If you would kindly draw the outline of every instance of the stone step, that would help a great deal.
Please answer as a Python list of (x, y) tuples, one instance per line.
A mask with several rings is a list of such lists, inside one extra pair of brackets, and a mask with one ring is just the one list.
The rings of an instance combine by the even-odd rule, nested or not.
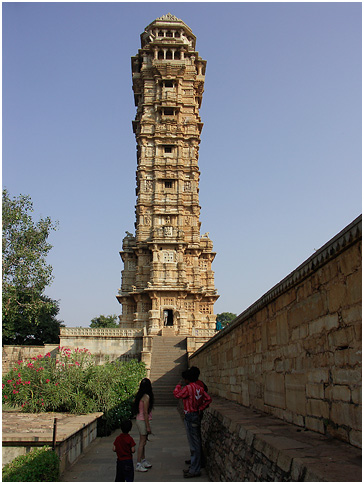
[(173, 390), (180, 379), (182, 371), (187, 368), (188, 364), (187, 353), (186, 337), (172, 336), (153, 337), (150, 379), (151, 380), (156, 401), (156, 405), (177, 406), (177, 401), (173, 395)]
[(161, 377), (167, 375), (169, 375), (175, 377), (175, 375), (181, 375), (182, 371), (184, 371), (184, 367), (180, 367), (182, 368), (168, 369), (153, 369), (150, 374), (151, 376), (151, 378), (157, 377)]

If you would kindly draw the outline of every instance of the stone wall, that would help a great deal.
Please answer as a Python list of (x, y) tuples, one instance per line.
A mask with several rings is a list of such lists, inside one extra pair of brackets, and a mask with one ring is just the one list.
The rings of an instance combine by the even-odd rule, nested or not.
[(211, 393), (275, 416), (283, 420), (323, 434), (327, 434), (360, 447), (361, 441), (361, 217), (359, 217), (253, 305), (235, 319), (233, 323), (211, 339), (190, 358), (190, 364), (199, 367)]
[(204, 413), (202, 424), (202, 434), (206, 458), (206, 471), (211, 481), (234, 482), (279, 481), (308, 482), (362, 482), (361, 457), (361, 450), (341, 441), (332, 439), (315, 432), (304, 430), (276, 418), (215, 396), (211, 405)]
[(95, 329), (89, 328), (61, 328), (60, 337), (60, 346), (70, 348), (87, 348), (96, 358), (96, 362), (100, 364), (104, 363), (107, 357), (110, 361), (130, 359), (134, 358), (140, 360), (141, 353), (143, 349), (143, 330), (111, 328), (99, 328)]
[(44, 344), (46, 345), (32, 346), (28, 345), (20, 346), (4, 345), (2, 352), (2, 375), (6, 374), (17, 361), (29, 359), (36, 356), (40, 355), (44, 356), (45, 354), (50, 353), (53, 357), (58, 351), (58, 345), (50, 344)]
[(111, 328), (61, 328), (60, 333), (60, 344), (55, 345), (31, 346), (15, 346), (7, 345), (3, 346), (2, 363), (2, 373), (6, 374), (14, 363), (20, 360), (28, 359), (41, 354), (43, 356), (49, 352), (54, 356), (58, 352), (59, 346), (72, 349), (79, 348), (87, 348), (95, 357), (96, 364), (103, 364), (107, 358), (111, 361), (119, 360), (136, 359), (140, 360), (143, 348), (143, 330)]

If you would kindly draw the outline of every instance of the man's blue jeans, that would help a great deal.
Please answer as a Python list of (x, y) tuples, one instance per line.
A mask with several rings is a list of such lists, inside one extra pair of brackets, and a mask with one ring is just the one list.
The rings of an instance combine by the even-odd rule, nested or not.
[(185, 414), (185, 423), (187, 435), (191, 453), (191, 457), (190, 474), (199, 474), (201, 469), (201, 422), (200, 417), (198, 412), (194, 412)]

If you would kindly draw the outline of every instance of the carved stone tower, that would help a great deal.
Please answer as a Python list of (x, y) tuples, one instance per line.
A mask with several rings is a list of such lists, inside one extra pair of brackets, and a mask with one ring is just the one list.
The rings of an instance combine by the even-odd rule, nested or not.
[(177, 335), (191, 335), (194, 329), (215, 329), (216, 316), (213, 307), (218, 297), (214, 284), (214, 274), (211, 268), (215, 255), (212, 242), (207, 234), (200, 236), (200, 223), (198, 154), (202, 125), (199, 114), (203, 94), (206, 63), (195, 50), (196, 37), (185, 23), (169, 13), (149, 24), (141, 35), (141, 48), (131, 60), (134, 97), (137, 110), (133, 126), (137, 144), (137, 193), (135, 235), (128, 233), (123, 240), (123, 249), (120, 253), (124, 264), (121, 289), (117, 298), (122, 305), (120, 326), (124, 328), (144, 328), (147, 335), (161, 334), (164, 328), (169, 327)]

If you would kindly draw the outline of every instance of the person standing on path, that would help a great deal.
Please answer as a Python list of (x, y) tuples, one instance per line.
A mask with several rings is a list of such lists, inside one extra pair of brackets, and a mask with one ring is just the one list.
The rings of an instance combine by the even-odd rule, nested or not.
[(135, 453), (135, 448), (136, 444), (133, 438), (128, 434), (132, 428), (132, 423), (130, 420), (126, 420), (121, 423), (121, 428), (122, 432), (115, 440), (113, 444), (113, 451), (117, 453), (117, 466), (115, 482), (134, 482), (134, 470), (132, 454)]
[[(196, 384), (200, 386), (204, 389), (206, 393), (208, 392), (208, 388), (206, 384), (201, 380), (199, 379), (200, 377), (200, 371), (198, 367), (194, 366), (191, 366), (189, 370), (192, 376), (192, 381), (195, 381)], [(206, 465), (206, 460), (202, 447), (201, 448), (201, 468), (204, 468)], [(199, 413), (200, 419), (202, 423), (203, 414), (203, 411), (202, 409)], [(189, 459), (184, 462), (187, 464), (191, 464), (191, 459)], [(200, 439), (202, 443), (202, 438), (200, 435)], [(201, 431), (201, 425), (200, 427), (200, 433)]]
[(191, 456), (191, 464), (188, 470), (184, 471), (184, 478), (191, 478), (201, 476), (201, 450), (202, 446), (201, 437), (201, 425), (200, 412), (204, 410), (211, 403), (212, 399), (201, 386), (196, 384), (196, 374), (189, 370), (183, 373), (183, 377), (187, 386), (182, 388), (181, 383), (177, 384), (173, 393), (176, 398), (183, 400), (184, 412), (185, 416), (184, 419)]
[(136, 418), (136, 423), (140, 437), (137, 455), (137, 460), (136, 471), (141, 472), (145, 472), (153, 466), (145, 459), (145, 447), (148, 439), (148, 435), (152, 434), (151, 430), (150, 421), (152, 418), (152, 411), (154, 403), (154, 396), (151, 383), (148, 378), (144, 378), (140, 383), (139, 389), (136, 395), (133, 407)]

